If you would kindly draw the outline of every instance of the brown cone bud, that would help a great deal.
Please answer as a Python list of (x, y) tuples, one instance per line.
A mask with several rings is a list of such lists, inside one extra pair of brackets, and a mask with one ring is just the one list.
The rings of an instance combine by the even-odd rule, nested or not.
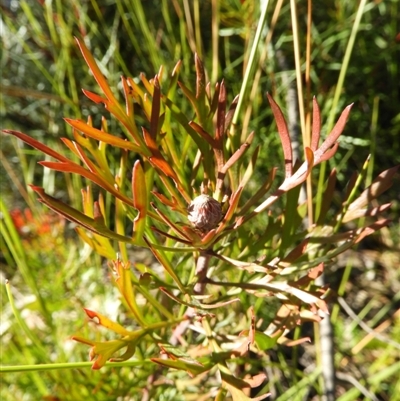
[(205, 233), (216, 227), (222, 218), (222, 210), (221, 206), (219, 202), (213, 198), (207, 195), (200, 195), (194, 199), (191, 203), (188, 208), (188, 219), (196, 228)]

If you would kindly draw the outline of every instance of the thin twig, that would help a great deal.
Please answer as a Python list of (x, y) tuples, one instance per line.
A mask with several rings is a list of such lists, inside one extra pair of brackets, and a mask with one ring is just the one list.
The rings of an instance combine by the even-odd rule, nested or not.
[(351, 308), (342, 297), (338, 297), (338, 302), (340, 305), (351, 318), (365, 331), (370, 334), (377, 339), (381, 341), (398, 349), (400, 349), (400, 343), (399, 343), (388, 338), (371, 328), (359, 318)]

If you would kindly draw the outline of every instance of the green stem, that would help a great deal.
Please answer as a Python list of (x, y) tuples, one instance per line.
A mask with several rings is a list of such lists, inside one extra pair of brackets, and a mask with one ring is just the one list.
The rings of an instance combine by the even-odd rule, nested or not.
[[(76, 362), (74, 363), (62, 363), (46, 364), (24, 365), (20, 365), (0, 366), (0, 373), (14, 373), (18, 372), (39, 371), (44, 371), (66, 369), (91, 368), (94, 362)], [(139, 360), (141, 361), (118, 362), (106, 362), (105, 367), (109, 367), (113, 368), (118, 367), (128, 367), (141, 366), (146, 363), (151, 363), (151, 360)]]
[(255, 35), (248, 62), (240, 92), (239, 97), (238, 103), (232, 122), (233, 126), (237, 124), (241, 110), (245, 101), (245, 96), (253, 70), (256, 65), (256, 55), (259, 44), (261, 37), (262, 32), (265, 25), (268, 6), (270, 0), (264, 1), (264, 7), (262, 10), (258, 23), (257, 30)]

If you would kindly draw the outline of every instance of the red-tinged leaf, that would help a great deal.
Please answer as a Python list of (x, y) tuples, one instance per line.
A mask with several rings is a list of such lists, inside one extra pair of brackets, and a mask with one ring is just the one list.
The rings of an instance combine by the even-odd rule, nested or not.
[(207, 248), (215, 238), (217, 229), (213, 228), (215, 229), (210, 230), (207, 234), (202, 237), (200, 243), (195, 242), (195, 243), (193, 244), (202, 246), (202, 248)]
[(83, 149), (78, 143), (69, 140), (69, 139), (65, 138), (61, 138), (61, 139), (65, 145), (72, 150), (82, 161), (91, 173), (97, 174), (101, 173), (101, 170), (88, 158)]
[[(174, 210), (181, 212), (182, 212), (179, 208), (179, 207), (178, 203), (174, 197), (170, 200), (164, 195), (154, 191), (151, 191), (152, 194), (157, 197), (157, 198), (160, 202)], [(187, 214), (185, 213), (184, 213), (185, 215)]]
[(213, 148), (217, 146), (216, 143), (215, 139), (198, 124), (196, 122), (192, 121), (191, 121), (187, 124), (196, 132), (212, 146)]
[(63, 143), (79, 158), (80, 156), (78, 151), (74, 144), (74, 142), (66, 138), (60, 138)]
[(316, 279), (323, 273), (324, 269), (324, 263), (320, 263), (319, 265), (313, 268), (309, 271), (307, 275), (311, 280), (315, 280)]
[(153, 254), (157, 259), (166, 271), (171, 277), (179, 288), (182, 293), (186, 293), (186, 292), (182, 283), (179, 277), (177, 276), (171, 263), (162, 250), (157, 249), (150, 243), (146, 237), (143, 238), (151, 250)]
[(150, 151), (152, 155), (149, 159), (149, 162), (162, 173), (171, 178), (175, 181), (175, 183), (179, 184), (179, 180), (176, 174), (168, 163), (164, 158), (158, 148), (157, 144), (153, 139), (148, 131), (142, 126), (143, 135), (144, 135), (145, 142)]
[[(199, 235), (192, 227), (186, 226), (184, 226), (181, 228), (184, 233), (190, 238), (193, 243), (197, 244), (201, 243), (202, 240)], [(212, 229), (211, 231), (213, 231)]]
[(159, 129), (160, 111), (160, 96), (161, 98), (160, 85), (158, 79), (157, 75), (154, 79), (154, 85), (151, 116), (150, 127), (150, 134), (154, 142), (155, 141), (156, 143), (158, 134)]
[(80, 39), (75, 38), (76, 41), (86, 62), (90, 69), (94, 77), (98, 84), (101, 88), (109, 101), (113, 103), (118, 104), (118, 102), (110, 88), (105, 78), (101, 72), (95, 60), (90, 52), (87, 48), (83, 41), (78, 40)]
[(292, 263), (296, 261), (298, 259), (305, 253), (307, 246), (309, 242), (309, 238), (307, 238), (304, 240), (289, 253), (283, 260), (288, 263)]
[(107, 99), (100, 96), (90, 91), (83, 89), (82, 90), (82, 91), (86, 97), (93, 101), (94, 103), (98, 104), (103, 103), (106, 107), (109, 105), (109, 101)]
[(205, 77), (205, 73), (202, 61), (199, 58), (197, 53), (195, 53), (195, 57), (196, 77), (196, 99), (200, 100), (201, 103), (204, 103), (205, 93), (206, 82)]
[(159, 358), (151, 358), (151, 360), (155, 363), (164, 367), (176, 369), (185, 371), (192, 377), (193, 377), (210, 369), (208, 368), (198, 364), (191, 363), (181, 360), (174, 360)]
[[(225, 124), (226, 102), (226, 88), (223, 80), (220, 85), (217, 113), (217, 124), (215, 136), (217, 146), (216, 150), (217, 148), (221, 153), (223, 149), (223, 138), (225, 130)], [(223, 152), (220, 157), (223, 158)], [(223, 160), (221, 160), (221, 161), (223, 165)]]
[(267, 92), (267, 96), (273, 112), (282, 144), (285, 161), (285, 177), (287, 178), (291, 176), (293, 171), (293, 157), (291, 141), (289, 133), (285, 119), (279, 107), (275, 102), (271, 96)]
[(348, 210), (343, 218), (342, 222), (345, 223), (358, 218), (365, 217), (369, 217), (376, 216), (381, 213), (389, 209), (392, 203), (388, 203), (383, 205), (376, 207), (368, 209), (362, 208), (364, 209), (356, 209), (351, 211), (350, 213)]
[(53, 170), (60, 171), (70, 173), (74, 173), (78, 174), (87, 178), (101, 187), (112, 194), (119, 199), (125, 203), (131, 206), (133, 205), (133, 200), (129, 198), (117, 190), (100, 176), (91, 172), (80, 166), (72, 162), (51, 162), (44, 161), (38, 163)]
[[(214, 90), (214, 94), (211, 101), (210, 110), (210, 115), (214, 115), (215, 111), (216, 112), (218, 105), (219, 94), (220, 86), (220, 85), (217, 81), (215, 84)], [(208, 87), (207, 88), (210, 93), (210, 88), (211, 84), (206, 86)], [(208, 97), (211, 99), (211, 96)]]
[(70, 160), (62, 155), (43, 144), (31, 137), (18, 131), (10, 130), (2, 130), (3, 133), (7, 134), (12, 135), (20, 139), (32, 147), (58, 160), (64, 162), (70, 162)]
[(226, 225), (232, 218), (237, 209), (239, 201), (243, 189), (244, 188), (240, 186), (231, 197), (229, 206), (227, 211), (222, 221), (217, 229), (216, 234), (218, 234), (222, 232)]
[(326, 151), (319, 159), (317, 164), (321, 162), (326, 161), (332, 158), (336, 153), (338, 149), (339, 145), (339, 143), (335, 143), (332, 148)]
[(72, 336), (71, 339), (78, 342), (82, 343), (86, 345), (93, 346), (95, 345), (95, 342), (79, 336)]
[(345, 126), (351, 109), (353, 105), (353, 103), (345, 108), (331, 132), (321, 146), (315, 153), (316, 165), (320, 162), (322, 157), (325, 152), (333, 146), (343, 131)]
[[(308, 285), (322, 274), (324, 269), (324, 263), (322, 262), (317, 266), (308, 271), (307, 275), (304, 276), (300, 278), (294, 282), (290, 282), (289, 284), (295, 287), (299, 288), (303, 288), (308, 286)], [(282, 275), (284, 274), (284, 270), (279, 273)]]
[(138, 214), (134, 220), (134, 240), (137, 245), (143, 245), (144, 243), (142, 238), (145, 230), (148, 205), (148, 193), (146, 184), (145, 175), (143, 169), (139, 160), (137, 160), (134, 165), (132, 177), (132, 183), (133, 203), (134, 207), (138, 210)]
[(255, 388), (261, 386), (261, 385), (265, 380), (267, 378), (266, 374), (262, 373), (261, 373), (249, 378), (245, 378), (244, 381), (245, 381), (249, 384), (251, 388)]
[(318, 148), (320, 138), (321, 124), (321, 115), (318, 103), (314, 95), (313, 100), (313, 108), (312, 127), (311, 146), (311, 150), (316, 151)]
[(387, 219), (382, 219), (366, 227), (361, 229), (361, 232), (357, 239), (356, 239), (354, 243), (356, 244), (363, 240), (366, 236), (370, 235), (384, 227), (388, 226), (390, 224), (391, 220)]
[(142, 106), (143, 99), (145, 94), (145, 92), (142, 88), (142, 87), (138, 85), (132, 77), (127, 77), (126, 80), (131, 89), (131, 91), (129, 91), (129, 94)]
[(64, 120), (70, 125), (75, 128), (79, 131), (84, 133), (86, 136), (111, 145), (120, 148), (130, 150), (137, 153), (144, 153), (144, 156), (149, 156), (152, 154), (149, 152), (143, 152), (143, 149), (139, 146), (130, 142), (114, 136), (100, 130), (94, 128), (82, 121), (65, 118)]
[(226, 114), (225, 119), (225, 131), (228, 129), (231, 124), (238, 102), (239, 98), (239, 95), (237, 95), (232, 102), (228, 111)]
[(153, 92), (154, 88), (152, 84), (146, 77), (144, 73), (140, 73), (139, 76), (140, 79), (147, 92), (150, 96), (153, 96)]
[(40, 201), (45, 204), (51, 209), (71, 221), (99, 235), (119, 241), (123, 242), (132, 243), (132, 239), (118, 234), (110, 230), (103, 224), (96, 220), (89, 217), (77, 210), (69, 206), (45, 193), (43, 188), (32, 186), (31, 187), (40, 197)]
[(132, 334), (132, 332), (128, 330), (127, 330), (122, 326), (103, 315), (94, 311), (84, 308), (84, 310), (88, 317), (93, 320), (96, 320), (96, 323), (122, 336), (126, 336)]
[(348, 208), (347, 213), (353, 212), (362, 208), (368, 205), (372, 200), (377, 198), (381, 194), (391, 187), (393, 184), (393, 177), (396, 173), (400, 166), (399, 165), (384, 171), (377, 176), (369, 187), (365, 189), (359, 197), (355, 201), (350, 204)]
[(127, 80), (125, 77), (121, 76), (121, 80), (124, 93), (126, 109), (126, 114), (133, 119), (134, 115), (134, 111), (133, 102), (132, 97), (133, 99), (133, 90), (129, 85)]
[(254, 137), (254, 132), (255, 131), (251, 132), (246, 140), (240, 147), (230, 158), (224, 165), (221, 171), (221, 172), (225, 174), (228, 170), (230, 168), (239, 160), (250, 146)]

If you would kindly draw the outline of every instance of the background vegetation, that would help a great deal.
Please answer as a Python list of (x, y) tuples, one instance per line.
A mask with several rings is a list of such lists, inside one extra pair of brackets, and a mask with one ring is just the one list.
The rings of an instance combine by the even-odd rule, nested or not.
[[(120, 75), (130, 76), (139, 81), (140, 72), (151, 78), (163, 64), (165, 77), (171, 73), (178, 59), (182, 60), (182, 75), (194, 81), (194, 51), (202, 58), (212, 84), (223, 77), (228, 90), (228, 104), (240, 92), (260, 16), (258, 2), (228, 0), (218, 1), (75, 1), (2, 2), (2, 127), (20, 130), (56, 149), (61, 137), (71, 137), (71, 132), (62, 117), (86, 119), (89, 114), (99, 119), (104, 110), (83, 97), (81, 88), (95, 91), (93, 78), (89, 73), (72, 36), (81, 37), (93, 53), (109, 83), (121, 96)], [(67, 178), (35, 164), (44, 157), (13, 139), (1, 136), (2, 249), (1, 278), (11, 280), (8, 286), (2, 285), (2, 365), (24, 365), (87, 361), (87, 348), (69, 340), (72, 334), (88, 336), (93, 330), (82, 311), (82, 306), (113, 315), (121, 306), (116, 290), (111, 284), (102, 259), (77, 240), (71, 224), (62, 222), (41, 206), (26, 185), (30, 183), (44, 187), (48, 193), (80, 207), (81, 199), (76, 194), (86, 184), (74, 176)], [(340, 196), (353, 173), (360, 170), (369, 153), (371, 158), (366, 177), (367, 184), (381, 171), (400, 163), (400, 78), (398, 61), (400, 57), (399, 1), (366, 2), (326, 1), (323, 7), (313, 6), (310, 80), (303, 83), (304, 96), (317, 95), (323, 115), (323, 135), (329, 132), (340, 110), (353, 101), (354, 106), (338, 151), (330, 165), (338, 170), (338, 180), (333, 208), (339, 209)], [(334, 356), (338, 372), (337, 398), (343, 401), (361, 399), (396, 400), (400, 392), (398, 339), (400, 335), (399, 296), (399, 180), (383, 196), (382, 203), (393, 202), (388, 215), (394, 222), (328, 267), (326, 281), (340, 299), (331, 306), (335, 340)], [(281, 166), (281, 148), (265, 93), (270, 92), (289, 118), (292, 136), (300, 143), (300, 111), (297, 107), (297, 84), (293, 43), (293, 3), (277, 1), (269, 5), (261, 41), (237, 125), (245, 135), (252, 130), (256, 130), (255, 145), (262, 143), (263, 149), (254, 178), (254, 189), (273, 166)], [(2, 373), (1, 399), (98, 400), (141, 399), (154, 366), (137, 369), (134, 361), (129, 365), (92, 372), (85, 363), (78, 369)], [(313, 324), (298, 329), (297, 336), (311, 336), (312, 344), (289, 348), (278, 345), (268, 353), (267, 371), (272, 399), (319, 399), (323, 387), (318, 378), (318, 349)], [(181, 395), (189, 387), (195, 399), (199, 383), (180, 373), (172, 373), (151, 395), (152, 399), (165, 400), (190, 399)], [(307, 32), (307, 4), (297, 3), (298, 32)], [(146, 251), (134, 253), (135, 262), (150, 265), (155, 262)], [(306, 34), (299, 36), (300, 57), (306, 61)], [(361, 17), (353, 48), (347, 47), (361, 9)], [(181, 93), (183, 111), (191, 110)], [(118, 129), (110, 119), (110, 131)]]

